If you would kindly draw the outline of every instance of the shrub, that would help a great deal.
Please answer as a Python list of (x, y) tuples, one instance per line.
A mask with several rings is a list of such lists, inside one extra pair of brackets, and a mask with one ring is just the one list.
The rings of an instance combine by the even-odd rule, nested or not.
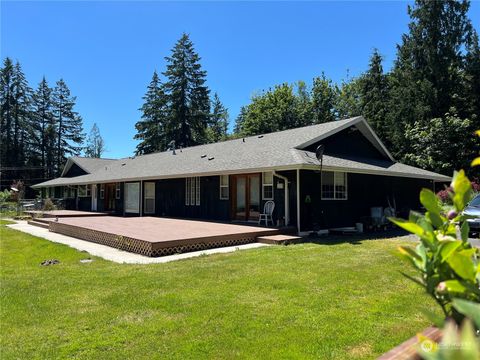
[(399, 247), (400, 253), (419, 273), (419, 278), (403, 274), (407, 277), (424, 287), (428, 294), (432, 296), (441, 307), (446, 317), (452, 317), (459, 325), (465, 316), (452, 306), (453, 298), (460, 298), (472, 301), (476, 303), (480, 303), (480, 280), (479, 249), (472, 247), (468, 241), (469, 227), (462, 212), (471, 197), (472, 191), (471, 184), (463, 170), (454, 174), (451, 185), (452, 191), (448, 193), (454, 207), (446, 212), (440, 205), (437, 198), (433, 192), (427, 189), (422, 189), (420, 196), (420, 201), (427, 211), (424, 215), (412, 211), (408, 220), (389, 218), (393, 223), (419, 237), (420, 242), (415, 248), (409, 247)]
[(45, 211), (57, 210), (51, 199), (50, 198), (46, 198), (43, 207), (44, 212)]

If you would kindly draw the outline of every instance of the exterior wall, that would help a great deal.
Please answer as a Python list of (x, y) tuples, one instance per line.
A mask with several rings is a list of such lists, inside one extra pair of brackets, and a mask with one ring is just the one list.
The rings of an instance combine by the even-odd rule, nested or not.
[(319, 144), (325, 145), (324, 154), (351, 159), (366, 159), (389, 160), (358, 130), (354, 131), (350, 129), (346, 129), (312, 145), (308, 146), (305, 150), (315, 152), (315, 151)]
[(156, 185), (155, 216), (177, 217), (192, 218), (227, 221), (230, 219), (230, 198), (227, 200), (220, 200), (220, 190), (219, 186), (220, 176), (210, 176), (208, 177), (201, 177), (200, 184), (200, 206), (189, 206), (185, 205), (185, 178), (157, 180)]
[[(395, 197), (397, 209), (401, 217), (408, 217), (409, 209), (420, 209), (419, 192), (424, 187), (432, 189), (433, 183), (429, 180), (349, 173), (347, 175), (347, 200), (321, 200), (321, 176), (319, 172), (309, 171), (301, 171), (301, 230), (304, 231), (346, 226), (353, 226), (364, 216), (369, 216), (371, 207), (380, 206), (384, 208), (388, 206), (387, 197), (392, 202)], [(312, 200), (310, 204), (306, 203), (305, 199), (308, 194)]]

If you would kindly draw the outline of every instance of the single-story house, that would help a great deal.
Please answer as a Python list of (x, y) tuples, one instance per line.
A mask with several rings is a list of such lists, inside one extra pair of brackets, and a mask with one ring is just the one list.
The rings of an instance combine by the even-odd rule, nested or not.
[(353, 225), (365, 216), (369, 216), (371, 207), (385, 207), (395, 204), (398, 211), (407, 213), (409, 209), (420, 209), (418, 195), (421, 187), (434, 188), (436, 183), (446, 183), (451, 179), (446, 176), (396, 162), (392, 156), (362, 116), (315, 125), (203, 145), (120, 159), (99, 159), (76, 157), (68, 159), (61, 177), (32, 186), (42, 190), (44, 197), (65, 198), (67, 209), (107, 212), (124, 216), (158, 216), (227, 221), (257, 221), (266, 201), (275, 201), (274, 219), (277, 224), (294, 226), (300, 231)]

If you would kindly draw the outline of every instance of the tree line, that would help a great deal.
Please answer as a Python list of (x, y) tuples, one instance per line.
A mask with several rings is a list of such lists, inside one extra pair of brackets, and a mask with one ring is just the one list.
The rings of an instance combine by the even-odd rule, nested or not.
[(473, 135), (474, 130), (480, 128), (480, 55), (478, 35), (468, 17), (469, 1), (439, 1), (417, 0), (414, 5), (407, 8), (410, 19), (408, 31), (397, 46), (397, 54), (392, 69), (386, 73), (383, 68), (383, 58), (377, 49), (372, 52), (368, 68), (364, 73), (336, 84), (323, 73), (308, 84), (304, 81), (280, 84), (253, 96), (250, 103), (242, 107), (235, 123), (233, 134), (227, 134), (228, 113), (216, 94), (212, 101), (206, 84), (206, 72), (202, 70), (198, 56), (188, 35), (184, 34), (172, 50), (172, 56), (166, 57), (167, 67), (163, 73), (164, 81), (155, 72), (141, 107), (142, 119), (136, 124), (137, 154), (165, 150), (172, 139), (178, 145), (187, 146), (211, 142), (233, 137), (245, 136), (282, 130), (356, 116), (363, 115), (392, 153), (399, 161), (446, 174), (460, 168), (468, 168), (469, 161), (477, 153), (478, 142)]
[[(83, 151), (89, 156), (96, 156), (100, 157), (104, 147), (103, 141), (96, 125), (92, 131), (96, 129), (96, 133), (91, 133), (87, 140), (83, 131), (83, 119), (75, 109), (76, 97), (72, 95), (65, 81), (60, 78), (52, 88), (44, 76), (35, 90), (30, 87), (20, 64), (7, 57), (0, 68), (0, 158), (2, 187), (8, 187), (13, 180), (23, 180), (28, 185), (59, 176), (68, 157), (78, 155)], [(99, 142), (103, 145), (102, 151), (92, 151)]]

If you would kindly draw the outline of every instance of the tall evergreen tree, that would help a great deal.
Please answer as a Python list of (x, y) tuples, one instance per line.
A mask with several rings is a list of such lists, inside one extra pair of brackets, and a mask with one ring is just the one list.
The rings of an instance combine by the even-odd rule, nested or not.
[(43, 167), (43, 178), (48, 179), (54, 177), (54, 171), (56, 156), (56, 125), (53, 110), (52, 90), (48, 85), (47, 80), (43, 77), (32, 97), (33, 103), (32, 124), (30, 140), (30, 146), (32, 150), (31, 156), (33, 161)]
[(468, 111), (476, 129), (480, 129), (480, 49), (478, 33), (474, 31), (469, 45), (467, 50), (465, 67), (466, 97)]
[(103, 138), (100, 133), (100, 131), (96, 123), (94, 123), (87, 138), (85, 150), (85, 156), (93, 158), (101, 158), (101, 157), (105, 150), (105, 143)]
[(0, 74), (0, 127), (0, 150), (1, 155), (0, 160), (1, 166), (4, 167), (11, 165), (10, 159), (12, 158), (13, 148), (12, 149), (13, 141), (14, 105), (14, 98), (13, 94), (14, 90), (14, 65), (11, 59), (7, 57), (4, 61)]
[(76, 97), (72, 96), (68, 87), (62, 78), (57, 82), (52, 94), (52, 108), (54, 117), (55, 129), (56, 151), (55, 168), (56, 174), (60, 173), (67, 157), (79, 154), (82, 148), (82, 143), (84, 138), (82, 118), (74, 109), (76, 100)]
[(14, 115), (13, 142), (14, 154), (12, 154), (12, 160), (16, 166), (23, 166), (26, 162), (28, 154), (27, 141), (29, 132), (31, 125), (31, 101), (32, 91), (28, 84), (19, 62), (16, 62), (14, 69), (13, 85)]
[(465, 0), (461, 1), (450, 0), (440, 1), (416, 0), (413, 7), (409, 6), (408, 11), (411, 21), (409, 25), (409, 32), (403, 36), (402, 43), (398, 48), (398, 56), (394, 68), (393, 75), (397, 77), (395, 85), (400, 87), (396, 97), (399, 101), (405, 93), (410, 95), (400, 105), (413, 111), (402, 111), (408, 123), (444, 116), (453, 107), (457, 109), (459, 116), (465, 116), (464, 108), (461, 95), (464, 90), (461, 79), (464, 57), (463, 50), (470, 41), (472, 34), (472, 27), (467, 14), (469, 7), (469, 2)]
[(313, 108), (314, 118), (315, 123), (322, 123), (332, 121), (336, 119), (337, 115), (335, 109), (335, 104), (336, 100), (337, 92), (336, 86), (332, 82), (332, 80), (327, 78), (323, 72), (321, 76), (317, 77), (313, 80), (312, 95)]
[(195, 52), (194, 47), (192, 42), (187, 34), (183, 34), (181, 38), (177, 42), (172, 50), (171, 56), (165, 58), (167, 62), (167, 70), (162, 74), (166, 77), (165, 90), (169, 100), (169, 120), (165, 132), (169, 141), (175, 140), (177, 145), (188, 146), (205, 143), (207, 141), (206, 136), (206, 130), (208, 125), (210, 113), (210, 107), (209, 90), (206, 85), (206, 71), (202, 70), (199, 55)]
[(136, 155), (146, 154), (158, 151), (165, 150), (169, 140), (166, 130), (169, 121), (168, 100), (164, 92), (164, 88), (155, 70), (151, 81), (147, 88), (147, 91), (143, 98), (144, 103), (140, 109), (142, 113), (142, 117), (135, 125), (137, 133), (133, 138), (140, 141), (136, 148)]
[(361, 110), (362, 114), (367, 120), (380, 138), (387, 146), (391, 144), (390, 137), (393, 130), (391, 125), (388, 121), (387, 113), (388, 109), (388, 101), (389, 93), (387, 76), (383, 73), (382, 57), (376, 48), (371, 57), (369, 67), (366, 73), (362, 76), (360, 81), (361, 99)]
[(337, 94), (335, 105), (336, 113), (339, 119), (344, 119), (357, 116), (362, 115), (361, 100), (361, 84), (359, 78), (355, 78), (348, 80), (343, 80)]
[(227, 139), (228, 123), (228, 117), (229, 119), (228, 111), (225, 107), (220, 100), (217, 93), (215, 93), (212, 102), (212, 112), (208, 129), (208, 136), (209, 142), (216, 142)]

